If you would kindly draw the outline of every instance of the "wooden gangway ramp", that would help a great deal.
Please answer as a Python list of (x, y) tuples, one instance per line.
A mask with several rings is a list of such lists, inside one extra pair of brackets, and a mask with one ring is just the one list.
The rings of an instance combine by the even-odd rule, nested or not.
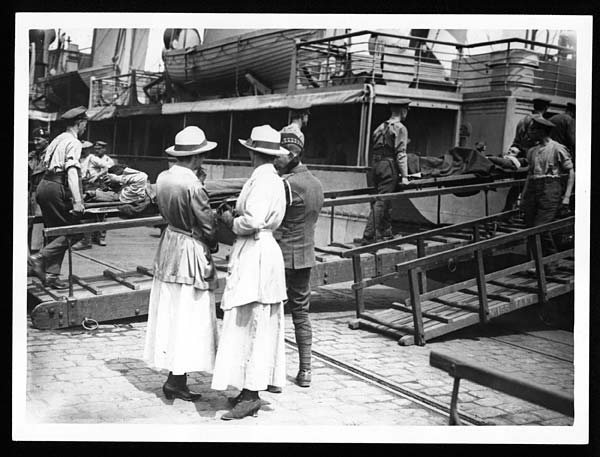
[[(459, 247), (397, 264), (394, 272), (366, 277), (360, 256), (399, 241), (398, 239), (346, 251), (343, 255), (352, 257), (354, 268), (354, 282), (353, 287), (356, 302), (357, 318), (349, 323), (352, 329), (362, 328), (394, 335), (402, 345), (424, 345), (426, 341), (478, 323), (485, 324), (491, 319), (512, 311), (538, 303), (546, 304), (548, 300), (571, 292), (574, 288), (574, 249), (569, 249), (544, 257), (541, 250), (541, 235), (547, 232), (573, 230), (574, 216), (537, 227), (499, 232), (491, 232), (485, 228), (499, 216), (491, 216), (455, 226), (444, 227), (406, 237), (403, 240), (417, 241), (468, 227), (472, 229), (472, 242)], [(408, 276), (410, 297), (402, 302), (391, 302), (388, 309), (377, 311), (366, 310), (364, 289), (403, 276)], [(426, 271), (445, 265), (455, 264), (461, 260), (470, 260), (476, 265), (474, 278), (427, 292)], [(506, 246), (526, 243), (528, 239), (533, 256), (533, 260), (489, 273), (485, 272), (484, 257)], [(551, 263), (556, 267), (551, 276), (546, 275), (544, 266)]]

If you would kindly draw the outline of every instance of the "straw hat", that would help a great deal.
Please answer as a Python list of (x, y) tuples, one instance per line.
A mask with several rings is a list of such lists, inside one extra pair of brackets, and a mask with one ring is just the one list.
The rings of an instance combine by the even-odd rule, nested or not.
[(269, 155), (280, 156), (282, 155), (287, 156), (290, 152), (281, 146), (281, 134), (270, 126), (268, 125), (253, 127), (249, 140), (238, 139), (239, 142), (245, 147), (251, 150)]
[(178, 157), (189, 156), (204, 152), (207, 152), (213, 149), (217, 146), (217, 142), (208, 141), (202, 129), (196, 126), (189, 126), (178, 132), (175, 138), (175, 144), (165, 150), (166, 153), (172, 156)]

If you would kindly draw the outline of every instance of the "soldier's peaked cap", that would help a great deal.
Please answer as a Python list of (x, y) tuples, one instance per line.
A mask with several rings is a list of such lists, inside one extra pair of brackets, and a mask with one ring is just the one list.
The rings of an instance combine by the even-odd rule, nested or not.
[(65, 112), (61, 117), (62, 120), (68, 120), (85, 119), (87, 118), (86, 113), (86, 108), (82, 106), (78, 106), (78, 107), (73, 108)]
[(548, 98), (544, 97), (537, 97), (537, 98), (532, 99), (533, 103), (545, 104), (549, 105), (551, 102), (552, 101)]
[(555, 124), (554, 124), (541, 116), (533, 116), (532, 119), (533, 122), (537, 124), (541, 125), (547, 128), (550, 128), (555, 127)]
[(107, 143), (106, 142), (101, 140), (96, 140), (94, 144), (100, 146), (105, 146), (103, 147), (107, 146)]

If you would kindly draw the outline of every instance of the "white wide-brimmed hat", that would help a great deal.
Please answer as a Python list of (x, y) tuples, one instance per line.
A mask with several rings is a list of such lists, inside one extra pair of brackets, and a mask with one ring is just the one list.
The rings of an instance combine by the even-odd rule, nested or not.
[(268, 125), (261, 125), (253, 128), (249, 139), (245, 140), (239, 138), (238, 140), (243, 146), (251, 150), (270, 155), (279, 156), (287, 156), (290, 152), (281, 146), (281, 135), (279, 132)]
[(217, 142), (208, 141), (202, 129), (196, 126), (189, 126), (178, 132), (175, 138), (175, 144), (165, 150), (166, 153), (173, 156), (180, 157), (193, 155), (204, 152), (207, 152), (213, 149), (217, 146)]

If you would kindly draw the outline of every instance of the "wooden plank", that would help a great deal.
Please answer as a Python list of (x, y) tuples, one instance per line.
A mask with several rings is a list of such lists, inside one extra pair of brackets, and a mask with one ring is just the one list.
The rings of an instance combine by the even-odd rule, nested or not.
[[(450, 322), (450, 320), (432, 313), (426, 312), (427, 311), (422, 311), (422, 316), (431, 319), (441, 322), (446, 323)], [(413, 309), (396, 302), (393, 302), (391, 305), (394, 309), (409, 313), (412, 315)]]
[(574, 217), (571, 217), (534, 227), (515, 233), (504, 235), (470, 244), (436, 254), (417, 259), (397, 265), (397, 271), (408, 270), (415, 268), (431, 268), (437, 265), (445, 263), (448, 259), (463, 255), (469, 255), (479, 250), (485, 250), (506, 244), (513, 241), (522, 240), (526, 237), (538, 235), (545, 232), (561, 229), (574, 225)]
[[(364, 298), (363, 290), (360, 288), (356, 288), (354, 290), (357, 318), (361, 318), (365, 311)], [(356, 255), (352, 257), (353, 272), (355, 285), (362, 282), (362, 272), (360, 255)]]
[(83, 279), (76, 275), (71, 276), (74, 282), (93, 293), (95, 295), (102, 295), (102, 290), (98, 289), (98, 288), (93, 286)]
[[(456, 284), (444, 287), (422, 294), (421, 299), (424, 300), (428, 300), (436, 297), (440, 297), (450, 293), (455, 292), (461, 289), (476, 286), (476, 279), (470, 279)], [(534, 267), (535, 265), (534, 261), (530, 261), (525, 263), (494, 272), (485, 275), (486, 281), (502, 278), (505, 276), (516, 273), (528, 268)], [(573, 250), (567, 250), (544, 258), (545, 263), (567, 257)]]
[(391, 328), (387, 326), (378, 324), (364, 319), (360, 318), (353, 321), (349, 324), (351, 328), (355, 329), (358, 328), (362, 328), (384, 334), (392, 337), (396, 339), (401, 338), (406, 335), (406, 333), (400, 332)]
[[(504, 301), (511, 302), (510, 298), (508, 298), (502, 295), (494, 294), (487, 294), (488, 297), (499, 301)], [(480, 297), (479, 296), (479, 292), (468, 289), (461, 289), (461, 293), (462, 292), (469, 294)]]
[(141, 289), (139, 284), (135, 284), (128, 281), (119, 276), (112, 271), (110, 270), (104, 270), (103, 273), (104, 276), (113, 280), (133, 290), (137, 290)]
[(153, 277), (154, 275), (153, 269), (151, 269), (141, 266), (137, 266), (136, 269), (136, 271), (140, 273), (148, 276)]
[(456, 378), (466, 379), (477, 384), (511, 395), (572, 417), (574, 416), (574, 397), (558, 390), (546, 388), (527, 380), (506, 374), (506, 372), (474, 363), (463, 358), (432, 350), (430, 354), (430, 365), (446, 372)]
[(432, 236), (442, 235), (447, 236), (451, 232), (453, 232), (462, 228), (467, 228), (477, 223), (482, 223), (507, 217), (517, 212), (517, 210), (512, 210), (507, 212), (497, 214), (492, 216), (488, 216), (457, 224), (435, 228), (424, 232), (416, 233), (388, 240), (370, 244), (366, 246), (358, 247), (344, 253), (344, 257), (350, 257), (354, 254), (368, 252), (386, 247), (388, 247), (402, 243), (410, 243), (422, 238), (428, 238)]
[(470, 312), (475, 313), (479, 313), (479, 307), (476, 306), (460, 304), (460, 303), (442, 298), (440, 297), (435, 297), (437, 298), (432, 298), (432, 301), (435, 301), (450, 307), (456, 308)]
[(537, 293), (537, 288), (515, 284), (515, 283), (498, 280), (490, 280), (489, 283), (500, 286), (530, 293)]
[(413, 320), (415, 343), (418, 345), (425, 345), (425, 338), (423, 330), (423, 321), (420, 304), (421, 303), (419, 291), (419, 277), (416, 269), (410, 269), (408, 272), (409, 286), (411, 301), (411, 306), (413, 310)]
[(400, 326), (384, 320), (378, 318), (369, 313), (364, 313), (360, 315), (360, 319), (364, 319), (375, 323), (381, 325), (386, 326), (394, 330), (399, 331), (405, 334), (414, 334), (414, 329), (410, 327), (406, 326)]
[(151, 217), (133, 219), (128, 219), (113, 221), (89, 223), (66, 226), (47, 228), (44, 229), (44, 236), (49, 237), (87, 233), (91, 233), (97, 231), (148, 226), (153, 226), (166, 223), (162, 216), (153, 216)]
[(513, 185), (517, 182), (523, 182), (526, 180), (517, 180), (510, 182), (496, 182), (489, 184), (479, 184), (462, 186), (446, 187), (434, 189), (395, 192), (391, 193), (369, 195), (363, 196), (348, 196), (324, 201), (323, 207), (347, 205), (351, 204), (368, 203), (376, 201), (392, 200), (406, 198), (419, 198), (431, 196), (452, 194), (458, 192), (482, 191), (488, 189), (494, 189), (504, 187), (509, 187)]

